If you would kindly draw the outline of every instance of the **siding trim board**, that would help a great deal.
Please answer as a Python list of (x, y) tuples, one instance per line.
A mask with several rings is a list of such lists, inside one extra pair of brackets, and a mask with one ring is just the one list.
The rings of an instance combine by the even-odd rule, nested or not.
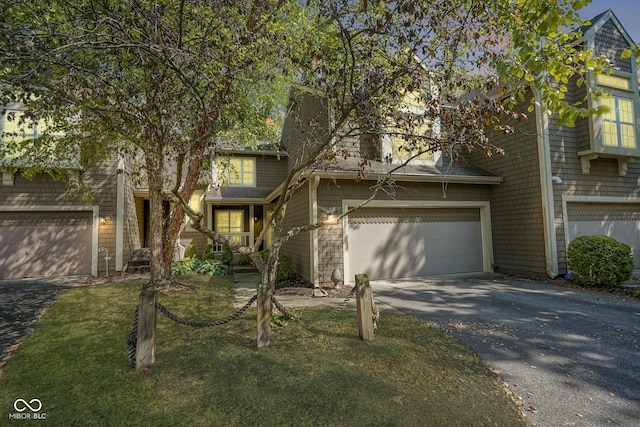
[(540, 177), (541, 195), (543, 231), (545, 246), (545, 263), (547, 275), (552, 278), (556, 276), (558, 271), (557, 243), (555, 229), (555, 219), (554, 215), (555, 209), (552, 179), (551, 150), (549, 138), (549, 121), (548, 116), (541, 108), (542, 103), (541, 98), (541, 94), (533, 84), (531, 84), (532, 91), (537, 101), (535, 108), (535, 115), (537, 132), (538, 154)]

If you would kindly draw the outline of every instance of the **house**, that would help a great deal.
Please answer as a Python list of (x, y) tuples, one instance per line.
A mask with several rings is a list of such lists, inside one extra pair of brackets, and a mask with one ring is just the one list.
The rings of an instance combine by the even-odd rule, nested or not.
[[(606, 234), (632, 246), (636, 268), (640, 268), (640, 164), (633, 161), (640, 156), (638, 128), (640, 110), (636, 63), (620, 53), (634, 44), (611, 10), (594, 18), (584, 30), (579, 45), (611, 60), (611, 75), (586, 76), (590, 86), (604, 87), (613, 96), (599, 101), (611, 107), (608, 114), (578, 120), (575, 127), (560, 126), (538, 108), (517, 126), (517, 133), (490, 135), (494, 144), (505, 150), (505, 156), (488, 159), (470, 154), (467, 164), (452, 162), (446, 153), (436, 152), (416, 159), (392, 174), (396, 184), (393, 193), (384, 192), (337, 224), (334, 217), (366, 200), (376, 179), (395, 165), (387, 161), (391, 153), (397, 161), (408, 154), (397, 150), (398, 141), (386, 136), (379, 144), (364, 136), (346, 139), (335, 149), (351, 154), (328, 167), (318, 168), (288, 204), (285, 227), (326, 221), (333, 224), (295, 236), (281, 248), (292, 259), (295, 272), (314, 284), (330, 283), (333, 270), (339, 269), (348, 282), (359, 272), (375, 279), (490, 271), (536, 277), (554, 276), (567, 272), (566, 252), (569, 241), (582, 234)], [(127, 162), (114, 160), (83, 173), (95, 195), (91, 206), (64, 198), (64, 187), (42, 174), (29, 182), (11, 168), (4, 169), (0, 196), (0, 278), (76, 274), (100, 275), (125, 268), (135, 249), (146, 246), (148, 205), (145, 189), (136, 187), (129, 176)], [(211, 182), (202, 182), (189, 203), (203, 214), (207, 226), (241, 243), (252, 243), (266, 224), (288, 172), (300, 162), (309, 143), (323, 136), (331, 119), (321, 98), (305, 93), (295, 100), (296, 120), (286, 120), (280, 147), (265, 144), (256, 150), (238, 146), (227, 147), (227, 155), (212, 158)], [(208, 240), (190, 227), (187, 221), (178, 241), (178, 255), (192, 244), (200, 254)], [(566, 97), (591, 100), (584, 85), (574, 84)], [(357, 180), (360, 157), (371, 161), (363, 177)], [(270, 239), (267, 234), (261, 249), (269, 249)], [(214, 253), (221, 253), (223, 247), (213, 244)]]
[[(468, 164), (453, 164), (441, 153), (434, 153), (433, 158), (416, 161), (394, 175), (399, 189), (393, 198), (382, 195), (338, 224), (297, 237), (290, 247), (282, 249), (293, 258), (299, 271), (312, 282), (329, 282), (331, 272), (338, 267), (351, 282), (355, 273), (366, 273), (374, 279), (468, 272), (488, 271), (542, 278), (567, 273), (567, 250), (570, 240), (581, 235), (608, 235), (632, 247), (636, 269), (640, 269), (640, 164), (633, 161), (640, 156), (639, 137), (640, 110), (636, 61), (621, 54), (634, 44), (612, 11), (608, 10), (593, 19), (590, 25), (582, 29), (583, 36), (576, 44), (608, 58), (612, 68), (608, 74), (585, 76), (588, 84), (579, 86), (574, 79), (567, 97), (586, 99), (591, 107), (597, 102), (587, 93), (587, 87), (601, 87), (612, 95), (599, 101), (609, 107), (609, 113), (578, 120), (575, 127), (562, 126), (538, 108), (527, 120), (516, 125), (515, 134), (491, 134), (492, 143), (505, 150), (506, 156), (487, 159), (479, 155), (470, 155)], [(355, 183), (356, 165), (345, 162), (331, 169), (319, 173), (295, 201), (300, 223), (327, 219), (359, 204), (368, 197), (371, 180), (377, 179), (376, 168), (383, 170), (387, 147), (375, 147), (365, 140), (351, 141), (349, 150), (374, 159), (368, 175), (362, 183)], [(282, 142), (289, 151), (296, 140), (295, 132), (284, 133)], [(520, 111), (527, 112), (528, 103), (519, 106)]]
[(550, 117), (537, 109), (514, 135), (493, 135), (495, 143), (506, 151), (506, 156), (488, 161), (477, 156), (471, 159), (473, 164), (503, 178), (503, 183), (493, 188), (491, 198), (494, 263), (498, 272), (541, 277), (567, 273), (567, 249), (570, 241), (579, 235), (607, 235), (632, 247), (635, 269), (640, 269), (640, 163), (634, 161), (640, 157), (639, 135), (640, 111), (636, 60), (632, 58), (624, 58), (621, 52), (632, 46), (633, 42), (612, 11), (608, 10), (592, 19), (590, 25), (582, 29), (583, 36), (577, 45), (606, 57), (611, 65), (610, 74), (584, 76), (588, 84), (579, 86), (573, 81), (566, 96), (572, 100), (586, 99), (591, 107), (595, 104), (586, 87), (600, 87), (612, 95), (599, 101), (610, 108), (605, 115), (579, 119), (572, 128), (556, 124), (556, 117)]

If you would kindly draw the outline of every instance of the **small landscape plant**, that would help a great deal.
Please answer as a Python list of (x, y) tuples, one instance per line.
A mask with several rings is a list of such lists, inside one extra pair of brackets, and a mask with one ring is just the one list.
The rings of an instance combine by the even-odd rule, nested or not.
[[(294, 276), (293, 266), (291, 258), (283, 254), (279, 254), (278, 259), (278, 263), (276, 275), (276, 281), (280, 282), (288, 280)], [(265, 250), (260, 252), (260, 254), (265, 262), (267, 259), (269, 254), (269, 250)]]
[(222, 262), (227, 265), (231, 265), (233, 263), (233, 259), (234, 255), (232, 250), (226, 246), (224, 246), (223, 249), (221, 259)]
[(196, 247), (192, 244), (190, 244), (187, 248), (185, 252), (185, 258), (196, 258), (197, 256), (197, 251)]
[(201, 258), (203, 260), (207, 260), (214, 259), (214, 256), (213, 247), (210, 243), (204, 246), (204, 247)]
[(570, 281), (583, 286), (601, 286), (612, 288), (617, 286), (631, 277), (633, 269), (633, 260), (629, 246), (606, 236), (581, 236), (571, 241), (568, 250), (568, 267), (571, 272)]
[(201, 260), (194, 258), (185, 258), (174, 262), (172, 269), (172, 276), (178, 276), (185, 275), (187, 272), (192, 271), (202, 275), (225, 275), (227, 272), (227, 266), (221, 261), (213, 259)]

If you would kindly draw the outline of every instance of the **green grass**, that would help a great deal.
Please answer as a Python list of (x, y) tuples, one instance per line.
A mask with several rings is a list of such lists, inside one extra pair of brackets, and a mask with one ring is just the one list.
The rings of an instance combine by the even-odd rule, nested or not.
[[(126, 337), (130, 330), (140, 287), (139, 282), (73, 289), (66, 292), (47, 313), (9, 360), (0, 381), (0, 425), (18, 425), (26, 421), (7, 419), (7, 414), (14, 413), (13, 403), (17, 398), (41, 400), (47, 420), (39, 422), (51, 425), (114, 426), (122, 425), (149, 426), (355, 426), (523, 426), (522, 418), (493, 375), (478, 357), (461, 344), (437, 330), (407, 316), (382, 314), (375, 340), (363, 343), (358, 337), (355, 311), (308, 309), (303, 312), (304, 321), (288, 321), (284, 327), (274, 327), (271, 347), (258, 350), (255, 344), (255, 309), (251, 309), (241, 318), (227, 325), (203, 329), (195, 329), (177, 324), (159, 315), (156, 364), (147, 372), (128, 372)], [(192, 285), (188, 290), (160, 294), (159, 300), (168, 308), (190, 320), (215, 320), (233, 313), (231, 280), (224, 277), (205, 278), (191, 274), (180, 279)]]

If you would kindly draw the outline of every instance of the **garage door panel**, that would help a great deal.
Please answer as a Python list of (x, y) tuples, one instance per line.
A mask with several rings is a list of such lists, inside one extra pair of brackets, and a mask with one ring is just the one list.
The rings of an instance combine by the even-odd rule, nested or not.
[(568, 227), (569, 241), (579, 236), (586, 235), (605, 235), (630, 246), (634, 261), (634, 269), (640, 269), (640, 205), (620, 204), (580, 204), (576, 203), (568, 205), (568, 215), (569, 223)]
[[(361, 217), (349, 225), (348, 234), (349, 265), (351, 275), (365, 273), (372, 279), (394, 278), (482, 271), (483, 267), (482, 235), (479, 221), (467, 222), (407, 222), (406, 217), (410, 215), (404, 210), (403, 222), (393, 223), (389, 220), (383, 223), (366, 223), (366, 218)], [(390, 218), (393, 214), (386, 209), (385, 215)], [(375, 212), (366, 214), (371, 218), (376, 218)]]
[(0, 214), (0, 278), (44, 277), (83, 274), (91, 274), (92, 250), (92, 214), (84, 212), (43, 212), (33, 213), (27, 212), (17, 213)]

